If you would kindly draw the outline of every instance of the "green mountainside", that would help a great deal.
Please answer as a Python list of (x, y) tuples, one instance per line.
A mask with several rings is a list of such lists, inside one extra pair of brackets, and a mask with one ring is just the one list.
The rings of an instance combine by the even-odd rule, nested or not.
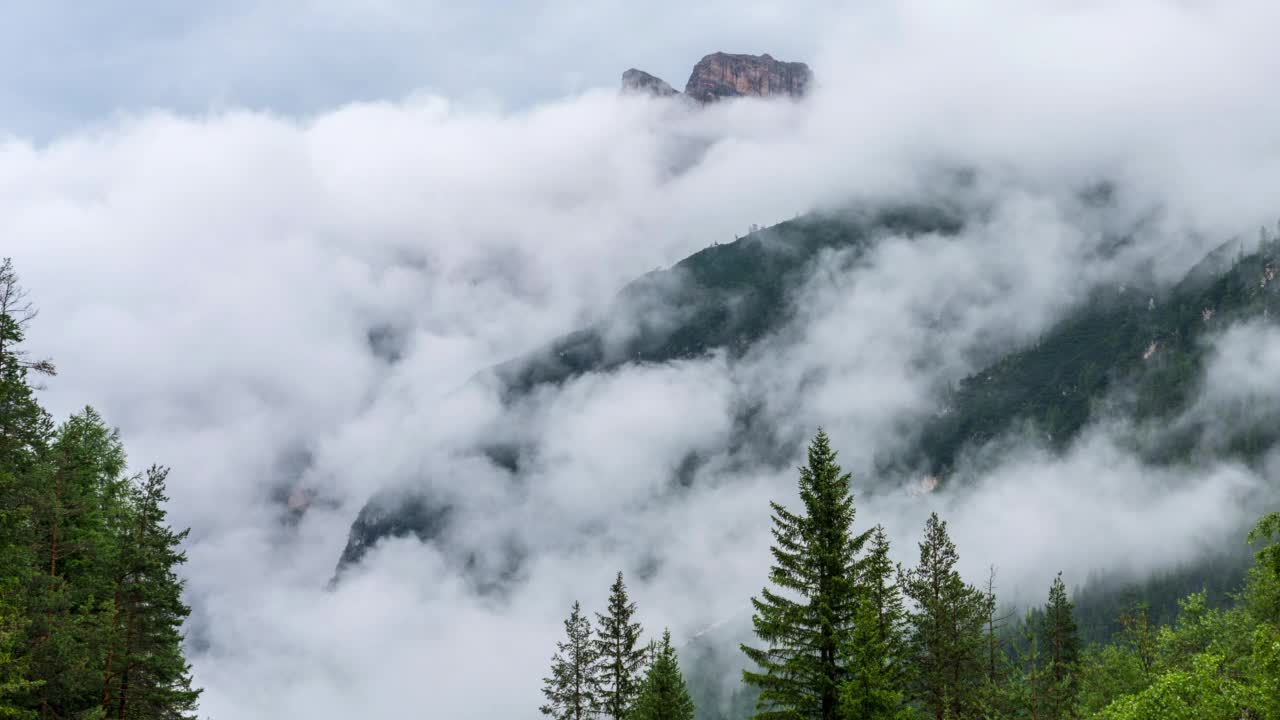
[[(1133, 437), (1122, 439), (1152, 464), (1191, 462), (1199, 453), (1254, 462), (1280, 439), (1275, 423), (1236, 424), (1224, 438), (1219, 422), (1212, 437), (1203, 422), (1179, 422), (1198, 395), (1214, 336), (1243, 321), (1274, 322), (1280, 315), (1280, 240), (1266, 240), (1246, 254), (1242, 243), (1230, 241), (1208, 255), (1171, 288), (1137, 280), (1118, 287), (1102, 287), (1032, 344), (1009, 353), (939, 394), (936, 412), (921, 425), (908, 453), (879, 460), (879, 470), (887, 477), (930, 474), (952, 483), (973, 480), (961, 474), (981, 472), (983, 448), (997, 455), (1001, 437), (1029, 434), (1053, 449), (1064, 450), (1090, 422), (1104, 417), (1124, 420)], [(736, 360), (757, 342), (783, 329), (793, 317), (792, 297), (826, 250), (843, 250), (853, 263), (882, 237), (958, 233), (964, 226), (964, 214), (940, 207), (899, 207), (887, 211), (799, 218), (696, 253), (666, 270), (652, 272), (627, 286), (599, 322), (495, 368), (486, 378), (499, 382), (505, 401), (515, 403), (537, 388), (634, 363), (658, 363), (723, 351)], [(1204, 590), (1210, 605), (1224, 605), (1248, 567), (1248, 554), (1226, 550), (1210, 564), (1200, 563), (1141, 580), (1099, 575), (1074, 589), (1083, 639), (1103, 642), (1118, 629), (1118, 615), (1139, 600), (1149, 603), (1152, 617), (1162, 623), (1178, 615), (1180, 598)], [(355, 521), (338, 570), (357, 562), (381, 538), (392, 536), (447, 543), (450, 508), (404, 491), (371, 500)], [(734, 641), (743, 628), (733, 622), (684, 646), (691, 691), (701, 719), (742, 716), (755, 697), (736, 683), (725, 684), (722, 670), (740, 662)], [(520, 448), (484, 448), (492, 462), (516, 472), (520, 465)], [(739, 425), (769, 423), (748, 407)], [(516, 558), (502, 562), (513, 577)], [(475, 558), (462, 558), (463, 570), (474, 565)], [(493, 578), (479, 580), (480, 587), (493, 586)]]
[[(1148, 424), (1177, 417), (1195, 396), (1209, 348), (1206, 339), (1242, 319), (1279, 317), (1280, 287), (1273, 279), (1280, 264), (1280, 244), (1271, 240), (1245, 255), (1239, 242), (1230, 242), (1207, 256), (1175, 286), (1160, 288), (1143, 281), (1093, 291), (1093, 296), (1029, 346), (1010, 353), (941, 394), (937, 413), (922, 423), (910, 453), (879, 459), (879, 475), (930, 474), (950, 481), (964, 453), (978, 450), (1007, 433), (1032, 432), (1057, 449), (1065, 448), (1100, 413)], [(753, 344), (786, 326), (793, 314), (791, 299), (824, 251), (843, 250), (852, 263), (881, 237), (958, 233), (965, 224), (965, 214), (942, 204), (801, 217), (701, 251), (664, 270), (652, 272), (625, 287), (598, 322), (480, 376), (498, 383), (506, 402), (517, 402), (533, 389), (633, 363), (658, 363), (722, 351), (739, 358)], [(355, 521), (338, 569), (356, 562), (381, 538), (415, 536), (426, 542), (448, 531), (449, 508), (403, 491), (374, 498)], [(1153, 462), (1182, 462), (1206, 442), (1202, 426), (1187, 424), (1142, 437), (1133, 448)], [(1274, 424), (1237, 429), (1215, 453), (1253, 460), (1278, 440)], [(481, 449), (494, 464), (515, 471), (520, 467), (521, 448), (497, 446)], [(739, 426), (756, 429), (769, 421), (751, 407), (743, 408)]]

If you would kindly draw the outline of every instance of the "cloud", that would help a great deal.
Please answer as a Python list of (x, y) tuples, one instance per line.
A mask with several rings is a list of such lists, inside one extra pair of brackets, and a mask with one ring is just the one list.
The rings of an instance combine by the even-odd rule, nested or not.
[[(306, 73), (299, 97), (329, 83), (316, 39), (350, 21), (380, 39), (407, 16), (391, 2), (376, 17), (316, 3), (321, 25), (266, 51), (279, 10), (233, 9), (213, 20), (159, 27), (139, 58), (174, 57), (174, 69), (203, 69), (230, 38), (262, 40), (164, 110), (139, 109), (89, 130), (0, 142), (0, 236), (43, 311), (29, 344), (61, 367), (43, 398), (61, 416), (88, 401), (121, 427), (135, 464), (172, 464), (172, 519), (192, 528), (188, 576), (193, 660), (212, 717), (388, 715), (423, 706), (444, 718), (535, 717), (540, 679), (572, 599), (598, 609), (614, 571), (625, 568), (648, 628), (670, 625), (679, 638), (745, 612), (768, 564), (768, 499), (793, 502), (795, 473), (734, 450), (736, 411), (763, 402), (788, 448), (825, 423), (865, 493), (858, 521), (886, 523), (904, 560), (928, 509), (943, 508), (971, 575), (997, 563), (1013, 594), (1040, 595), (1051, 570), (1168, 566), (1232, 535), (1243, 515), (1231, 509), (1259, 483), (1248, 468), (1216, 464), (1190, 472), (1146, 468), (1098, 428), (1062, 457), (1019, 443), (969, 491), (921, 499), (870, 488), (875, 455), (901, 444), (931, 406), (933, 391), (1043, 331), (1095, 286), (1145, 271), (1171, 281), (1224, 236), (1274, 221), (1276, 54), (1269, 32), (1280, 12), (1267, 2), (1086, 4), (992, 2), (957, 15), (946, 3), (917, 0), (836, 12), (819, 3), (779, 16), (770, 4), (735, 5), (721, 31), (768, 41), (770, 23), (811, 33), (819, 90), (805, 103), (729, 102), (695, 114), (676, 104), (615, 95), (615, 74), (634, 64), (680, 82), (661, 66), (615, 58), (674, 25), (670, 44), (655, 45), (681, 69), (718, 44), (700, 13), (674, 24), (675, 9), (659, 5), (638, 24), (585, 41), (593, 70), (569, 93), (509, 111), (459, 92), (409, 91), (433, 81), (373, 82), (365, 102), (345, 103), (351, 86), (268, 112), (240, 84), (251, 67), (270, 89)], [(977, 179), (958, 201), (969, 222), (956, 237), (887, 238), (865, 256), (830, 254), (797, 293), (796, 322), (740, 360), (718, 356), (581, 378), (508, 407), (474, 374), (598, 317), (623, 283), (707, 245), (808, 210), (951, 194), (940, 174), (971, 167)], [(324, 590), (356, 513), (368, 497), (386, 487), (428, 489), (457, 508), (442, 543), (396, 540), (380, 546), (332, 593)], [(537, 73), (559, 62), (555, 40), (635, 18), (555, 5), (518, 8), (502, 31), (530, 37), (506, 58), (551, 57), (518, 73), (477, 51), (476, 87), (504, 67), (510, 85), (557, 86)], [(1246, 388), (1275, 364), (1269, 346), (1243, 355), (1225, 348), (1206, 374), (1208, 388)], [(426, 64), (467, 44), (431, 47), (415, 14), (386, 54), (422, 47)], [(275, 494), (302, 485), (325, 497), (291, 525)], [(526, 449), (517, 471), (494, 465), (477, 450), (492, 439)], [(498, 576), (520, 563), (502, 592), (481, 594), (463, 567)], [(1089, 205), (1077, 191), (1105, 178), (1116, 183), (1111, 205)], [(145, 108), (163, 93), (125, 99)], [(140, 75), (162, 85), (163, 67)]]

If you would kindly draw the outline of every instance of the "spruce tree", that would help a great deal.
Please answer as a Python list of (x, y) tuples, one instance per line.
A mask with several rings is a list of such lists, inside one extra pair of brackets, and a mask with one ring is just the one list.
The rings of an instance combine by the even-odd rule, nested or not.
[(841, 693), (848, 678), (846, 658), (859, 605), (857, 557), (870, 532), (852, 535), (855, 510), (848, 474), (843, 474), (825, 432), (820, 430), (808, 448), (808, 465), (800, 468), (799, 491), (803, 512), (793, 513), (780, 504), (772, 502), (774, 542), (769, 580), (778, 590), (762, 589), (760, 597), (752, 599), (754, 631), (764, 647), (741, 646), (745, 653), (760, 669), (744, 671), (744, 681), (760, 689), (755, 718), (812, 718), (832, 720), (841, 713)]
[(63, 423), (52, 441), (47, 462), (37, 469), (37, 479), (31, 486), (32, 537), (35, 565), (27, 590), (31, 622), (29, 626), (30, 674), (42, 682), (37, 692), (41, 717), (70, 717), (98, 705), (102, 667), (109, 639), (111, 584), (111, 567), (126, 541), (113, 534), (112, 521), (124, 504), (124, 452), (118, 437), (91, 408)]
[(1004, 681), (1000, 686), (999, 695), (991, 714), (997, 717), (1024, 718), (1044, 718), (1042, 691), (1044, 684), (1042, 666), (1043, 662), (1034, 614), (1029, 609), (1018, 625), (1018, 642), (1011, 657), (1007, 661)]
[(984, 593), (965, 583), (955, 568), (959, 556), (946, 530), (946, 524), (934, 512), (926, 523), (925, 539), (920, 544), (919, 565), (905, 574), (903, 591), (915, 603), (915, 610), (910, 616), (909, 646), (913, 670), (911, 688), (914, 699), (932, 716), (940, 720), (950, 715), (967, 718), (977, 713), (981, 705), (981, 692), (986, 675), (982, 654), (984, 642), (983, 628), (988, 615), (989, 602)]
[(904, 634), (906, 614), (895, 567), (889, 556), (889, 542), (882, 526), (877, 525), (873, 530), (867, 555), (860, 561), (859, 600), (850, 645), (847, 651), (847, 678), (843, 690), (843, 711), (845, 717), (872, 720), (903, 718), (907, 712), (904, 702), (905, 657)]
[(595, 651), (599, 665), (597, 676), (599, 687), (597, 695), (600, 704), (599, 709), (608, 719), (623, 720), (638, 694), (646, 657), (646, 647), (640, 643), (641, 624), (632, 621), (637, 606), (628, 599), (623, 574), (620, 570), (611, 589), (606, 613), (597, 613)]
[(1079, 692), (1078, 666), (1079, 662), (1079, 639), (1071, 601), (1067, 597), (1065, 585), (1060, 572), (1052, 583), (1048, 599), (1041, 622), (1041, 642), (1045, 656), (1044, 689), (1043, 693), (1045, 712), (1044, 717), (1053, 719), (1074, 717), (1076, 700)]
[(695, 708), (680, 670), (676, 653), (671, 644), (670, 631), (665, 630), (661, 642), (654, 645), (652, 659), (640, 688), (639, 694), (628, 720), (694, 720)]
[(564, 621), (566, 640), (557, 644), (557, 651), (553, 656), (550, 676), (544, 679), (543, 693), (547, 701), (540, 709), (541, 713), (557, 720), (586, 720), (594, 716), (598, 701), (596, 693), (597, 681), (595, 674), (597, 669), (597, 658), (592, 638), (592, 629), (589, 619), (582, 613), (579, 602), (574, 602), (570, 617)]
[(181, 600), (183, 584), (173, 570), (186, 560), (180, 546), (188, 532), (174, 532), (166, 523), (165, 488), (168, 469), (153, 466), (130, 488), (131, 502), (127, 529), (115, 580), (111, 642), (104, 663), (101, 703), (111, 718), (193, 718), (200, 691), (191, 687), (190, 667), (182, 654), (181, 625), (191, 610)]

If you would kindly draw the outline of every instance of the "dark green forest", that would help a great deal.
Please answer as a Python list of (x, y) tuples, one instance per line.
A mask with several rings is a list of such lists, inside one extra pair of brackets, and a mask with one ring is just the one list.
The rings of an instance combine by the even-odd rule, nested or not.
[[(1086, 642), (1063, 576), (1046, 567), (1045, 602), (1016, 617), (1002, 610), (993, 580), (974, 586), (958, 574), (959, 551), (937, 512), (925, 522), (914, 565), (893, 564), (884, 527), (858, 521), (849, 475), (841, 470), (827, 436), (819, 430), (799, 471), (799, 507), (771, 503), (773, 538), (771, 566), (760, 594), (751, 599), (755, 640), (740, 647), (746, 664), (734, 717), (767, 720), (1058, 719), (1141, 720), (1275, 720), (1280, 717), (1280, 513), (1265, 514), (1243, 541), (1251, 544), (1255, 560), (1225, 608), (1210, 607), (1203, 592), (1192, 592), (1179, 601), (1179, 612), (1162, 623), (1140, 599), (1116, 614), (1116, 630), (1104, 642)], [(594, 628), (575, 603), (544, 683), (544, 714), (559, 720), (692, 719), (696, 715), (668, 633), (646, 645), (620, 573)]]
[(167, 469), (157, 466), (130, 475), (120, 437), (91, 407), (58, 424), (36, 401), (33, 383), (56, 372), (51, 362), (30, 359), (23, 346), (25, 327), (37, 317), (34, 305), (27, 299), (10, 260), (0, 265), (0, 718), (58, 720), (108, 718), (148, 720), (194, 718), (200, 691), (192, 686), (189, 666), (183, 654), (181, 627), (190, 610), (182, 601), (183, 584), (174, 571), (185, 559), (181, 546), (186, 534), (169, 527), (165, 512)]

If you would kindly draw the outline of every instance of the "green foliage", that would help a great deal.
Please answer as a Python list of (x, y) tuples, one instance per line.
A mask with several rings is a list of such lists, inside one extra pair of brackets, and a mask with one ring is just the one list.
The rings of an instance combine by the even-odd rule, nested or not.
[(867, 554), (859, 563), (859, 596), (852, 634), (846, 656), (849, 677), (842, 688), (842, 709), (845, 717), (869, 720), (890, 720), (909, 717), (903, 687), (907, 671), (904, 635), (907, 618), (895, 567), (889, 557), (890, 545), (883, 527), (876, 525), (870, 538)]
[(189, 611), (181, 599), (182, 584), (173, 572), (185, 559), (179, 547), (185, 535), (169, 529), (163, 508), (165, 471), (154, 468), (142, 478), (125, 477), (126, 459), (119, 437), (91, 407), (56, 428), (34, 399), (29, 374), (53, 375), (51, 363), (29, 361), (21, 348), (24, 325), (35, 317), (9, 261), (0, 264), (0, 718), (116, 718), (124, 720), (192, 718), (199, 690), (193, 689), (182, 649), (181, 625)]
[(957, 571), (958, 553), (947, 532), (946, 523), (933, 512), (925, 526), (925, 538), (919, 545), (919, 564), (904, 575), (904, 594), (913, 601), (916, 609), (909, 617), (909, 654), (912, 670), (910, 687), (914, 696), (929, 715), (940, 718), (950, 713), (962, 717), (973, 715), (980, 710), (986, 674), (982, 656), (984, 644), (984, 626), (989, 615), (991, 599), (972, 585), (966, 584)]
[(575, 602), (570, 615), (565, 621), (566, 640), (557, 644), (557, 651), (552, 659), (551, 675), (544, 679), (543, 693), (547, 701), (540, 709), (541, 713), (557, 720), (586, 720), (593, 717), (599, 704), (597, 693), (597, 657), (593, 642), (590, 620), (582, 613), (579, 603)]
[(653, 657), (641, 686), (639, 695), (627, 720), (694, 720), (695, 708), (680, 670), (675, 650), (671, 644), (670, 633), (668, 629), (655, 648)]
[(801, 287), (813, 264), (828, 251), (847, 251), (855, 257), (863, 253), (878, 236), (957, 232), (961, 225), (952, 212), (941, 207), (907, 206), (864, 212), (805, 216), (695, 253), (669, 269), (651, 272), (624, 288), (603, 319), (590, 327), (559, 338), (542, 350), (499, 366), (495, 371), (508, 392), (519, 394), (545, 383), (559, 383), (586, 372), (605, 371), (629, 362), (660, 362), (698, 356), (721, 348), (738, 356), (763, 337), (782, 328), (793, 316), (792, 295)]
[(1249, 534), (1247, 539), (1248, 543), (1272, 543), (1259, 549), (1256, 555), (1259, 565), (1264, 568), (1269, 568), (1275, 575), (1280, 576), (1280, 512), (1268, 514), (1261, 519)]
[(852, 534), (855, 512), (848, 474), (842, 473), (826, 433), (820, 430), (808, 449), (808, 465), (800, 468), (799, 491), (803, 512), (795, 514), (776, 502), (771, 504), (773, 512), (773, 560), (768, 580), (779, 590), (763, 589), (759, 598), (752, 598), (754, 631), (765, 647), (742, 646), (743, 651), (760, 670), (743, 672), (745, 682), (761, 689), (755, 718), (788, 718), (809, 717), (831, 720), (840, 712), (841, 692), (848, 675), (843, 656), (853, 640), (853, 620), (860, 604), (857, 555), (870, 533)]
[(1169, 671), (1158, 677), (1152, 685), (1138, 693), (1117, 700), (1102, 711), (1100, 717), (1106, 720), (1235, 720), (1254, 716), (1261, 699), (1255, 690), (1222, 673), (1223, 658), (1212, 654), (1202, 654), (1193, 658), (1190, 669)]
[(1044, 712), (1040, 717), (1053, 720), (1072, 716), (1079, 690), (1078, 666), (1079, 662), (1079, 639), (1071, 601), (1067, 597), (1065, 585), (1059, 572), (1052, 584), (1042, 619), (1041, 634), (1045, 655), (1045, 668), (1042, 693)]
[[(1266, 281), (1280, 261), (1280, 249), (1271, 243), (1255, 253), (1235, 260), (1226, 256), (1225, 245), (1188, 273), (1185, 279), (1166, 294), (1134, 283), (1119, 289), (1099, 291), (1031, 346), (1004, 356), (953, 387), (941, 401), (949, 411), (925, 424), (915, 456), (897, 461), (908, 466), (924, 465), (933, 475), (951, 475), (965, 449), (977, 447), (1022, 427), (1054, 448), (1063, 448), (1077, 436), (1103, 400), (1121, 404), (1126, 412), (1138, 420), (1167, 420), (1186, 408), (1195, 394), (1210, 347), (1205, 338), (1239, 320), (1253, 318), (1280, 318), (1280, 284)], [(1210, 428), (1194, 425), (1158, 434), (1158, 441), (1142, 449), (1150, 462), (1168, 463), (1184, 459), (1208, 436)], [(1273, 422), (1239, 430), (1221, 441), (1221, 451), (1250, 460), (1258, 458), (1280, 438)]]
[(594, 644), (598, 665), (597, 675), (599, 708), (605, 716), (617, 720), (625, 718), (639, 691), (639, 685), (646, 658), (645, 646), (640, 645), (641, 625), (632, 621), (637, 606), (629, 601), (622, 573), (619, 571), (611, 590), (606, 614), (597, 613), (597, 629)]

